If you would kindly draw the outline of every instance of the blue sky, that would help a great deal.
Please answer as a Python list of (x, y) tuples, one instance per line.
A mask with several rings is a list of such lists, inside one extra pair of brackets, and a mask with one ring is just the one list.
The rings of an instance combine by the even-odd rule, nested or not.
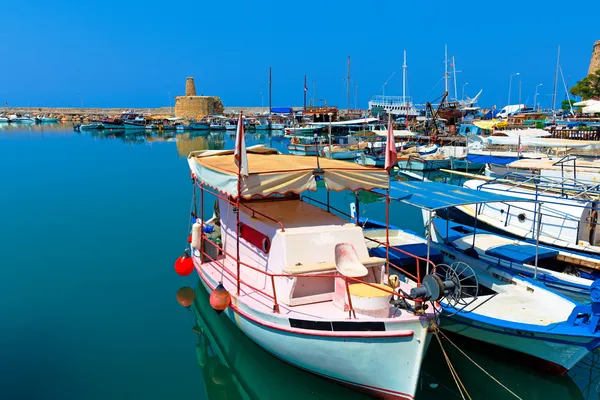
[[(553, 1), (505, 3), (492, 2), (390, 1), (359, 1), (332, 2), (308, 0), (296, 2), (207, 1), (113, 1), (20, 0), (4, 7), (0, 29), (4, 50), (0, 58), (0, 102), (24, 106), (143, 107), (169, 106), (170, 97), (183, 93), (187, 76), (195, 76), (198, 94), (220, 96), (226, 106), (261, 105), (261, 94), (266, 107), (268, 103), (268, 68), (273, 66), (273, 106), (302, 105), (303, 75), (308, 74), (309, 97), (313, 97), (314, 81), (317, 87), (317, 97), (344, 108), (347, 104), (345, 84), (347, 57), (352, 56), (352, 86), (358, 85), (358, 105), (364, 109), (372, 95), (380, 94), (384, 82), (395, 72), (386, 87), (386, 94), (402, 95), (402, 51), (408, 51), (408, 92), (418, 104), (435, 99), (443, 92), (444, 44), (456, 59), (458, 97), (462, 96), (463, 83), (467, 96), (483, 89), (480, 106), (503, 105), (507, 100), (510, 74), (521, 73), (512, 79), (512, 104), (517, 102), (520, 79), (522, 101), (532, 105), (536, 85), (542, 82), (537, 101), (544, 107), (550, 106), (556, 60), (557, 46), (561, 44), (561, 63), (565, 79), (572, 85), (586, 74), (594, 42), (600, 39), (600, 31), (595, 23), (585, 23), (581, 12), (597, 16), (600, 12), (600, 1), (584, 0), (570, 5)], [(564, 90), (559, 79), (559, 100), (564, 99)], [(353, 88), (351, 104), (355, 102)]]

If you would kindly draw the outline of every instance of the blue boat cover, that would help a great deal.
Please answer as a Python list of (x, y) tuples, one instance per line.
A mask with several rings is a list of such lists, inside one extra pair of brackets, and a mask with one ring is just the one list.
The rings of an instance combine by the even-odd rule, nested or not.
[[(390, 247), (389, 254), (389, 258), (391, 263), (400, 267), (411, 266), (415, 266), (416, 264), (415, 258), (410, 256)], [(426, 259), (427, 257), (427, 244), (423, 243), (416, 243), (412, 244), (409, 244), (394, 246), (413, 255)], [(373, 257), (377, 257), (386, 258), (386, 251), (385, 247), (378, 247), (376, 248), (369, 249), (369, 255)], [(443, 257), (442, 253), (434, 249), (430, 249), (430, 260), (435, 264), (443, 262)]]
[[(471, 189), (439, 182), (425, 181), (390, 181), (390, 197), (395, 200), (426, 210), (433, 211), (462, 205), (482, 203), (499, 202), (531, 202), (534, 200), (529, 199), (509, 196), (499, 193)], [(385, 195), (387, 190), (375, 189), (374, 192)]]
[(271, 113), (286, 114), (288, 114), (292, 112), (292, 108), (290, 107), (275, 107), (271, 108)]
[[(501, 259), (518, 263), (531, 263), (535, 262), (536, 246), (519, 244), (506, 244), (488, 249), (485, 253), (491, 256), (496, 257)], [(538, 260), (556, 257), (560, 251), (542, 247), (539, 247), (538, 252)]]
[(518, 157), (501, 157), (489, 155), (483, 155), (467, 154), (467, 160), (471, 162), (476, 162), (484, 164), (487, 163), (491, 163), (501, 165), (505, 165), (510, 163), (519, 159)]

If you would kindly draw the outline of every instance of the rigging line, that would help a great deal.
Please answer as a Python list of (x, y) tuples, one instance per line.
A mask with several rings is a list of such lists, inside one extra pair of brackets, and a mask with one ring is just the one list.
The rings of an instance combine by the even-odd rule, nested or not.
[(512, 391), (489, 373), (482, 367), (478, 364), (463, 351), (444, 334), (441, 330), (437, 329), (444, 337), (451, 344), (462, 354), (470, 361), (489, 377), (494, 381), (497, 383), (511, 394), (516, 398), (520, 400), (522, 400), (517, 394)]
[(431, 88), (419, 102), (420, 103), (422, 103), (433, 90), (437, 88), (440, 83), (444, 78), (440, 78), (436, 84)]

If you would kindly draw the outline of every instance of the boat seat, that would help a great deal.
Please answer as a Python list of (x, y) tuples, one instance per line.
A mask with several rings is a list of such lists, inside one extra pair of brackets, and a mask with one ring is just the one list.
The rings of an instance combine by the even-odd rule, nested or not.
[(367, 268), (360, 262), (356, 251), (353, 245), (348, 243), (340, 243), (335, 246), (335, 263), (337, 272), (347, 277), (353, 277), (353, 278), (366, 276), (368, 272)]
[[(304, 274), (313, 273), (332, 272), (337, 270), (335, 262), (318, 262), (320, 263), (306, 264), (301, 264), (283, 267), (283, 272), (287, 274)], [(385, 264), (385, 258), (377, 257), (367, 257), (359, 260), (362, 265), (367, 268), (376, 267)]]

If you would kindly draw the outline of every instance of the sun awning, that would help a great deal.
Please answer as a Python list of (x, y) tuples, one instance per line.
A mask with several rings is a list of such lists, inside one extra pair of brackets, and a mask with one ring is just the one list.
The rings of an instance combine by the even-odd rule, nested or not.
[[(262, 148), (257, 149), (247, 148), (247, 154), (249, 169), (249, 176), (241, 179), (241, 195), (245, 198), (256, 196), (266, 197), (273, 194), (296, 193), (307, 191), (315, 191), (317, 187), (316, 175), (313, 173), (317, 167), (317, 157), (310, 157), (278, 154), (270, 149)], [(385, 170), (367, 167), (352, 163), (319, 157), (319, 164), (322, 171), (322, 177), (327, 188), (334, 191), (351, 190), (369, 190), (387, 188), (388, 182), (388, 176)], [(233, 150), (216, 152), (192, 152), (188, 157), (188, 163), (191, 170), (199, 181), (222, 192), (237, 198), (238, 190), (238, 168), (234, 160)]]
[[(464, 187), (456, 186), (440, 182), (422, 181), (394, 181), (390, 183), (390, 197), (395, 200), (426, 210), (433, 211), (457, 206), (480, 203), (503, 202), (535, 202), (532, 200), (519, 197), (508, 196), (481, 190), (475, 190)], [(385, 195), (385, 190), (378, 189), (374, 191)]]
[(472, 124), (482, 129), (489, 130), (490, 130), (496, 127), (504, 127), (508, 126), (506, 121), (502, 121), (495, 119), (491, 119), (493, 120), (483, 120), (473, 121)]

